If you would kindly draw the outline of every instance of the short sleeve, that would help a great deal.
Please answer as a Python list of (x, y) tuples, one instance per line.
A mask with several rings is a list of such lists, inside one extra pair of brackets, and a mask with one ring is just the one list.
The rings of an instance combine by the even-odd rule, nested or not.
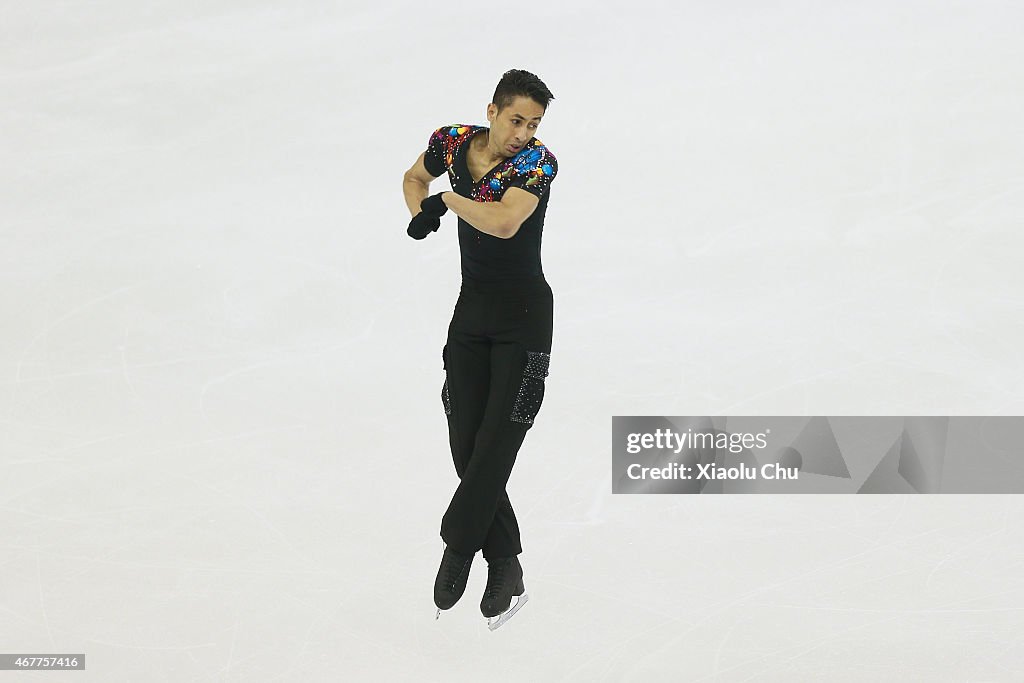
[(509, 187), (517, 187), (533, 194), (539, 199), (543, 197), (557, 174), (558, 168), (557, 160), (546, 146), (539, 144), (525, 150), (514, 158), (514, 167), (516, 174), (510, 183)]
[(443, 175), (447, 171), (448, 167), (446, 163), (447, 151), (448, 125), (435, 130), (430, 136), (427, 147), (424, 153), (424, 165), (427, 171), (432, 175), (436, 177)]

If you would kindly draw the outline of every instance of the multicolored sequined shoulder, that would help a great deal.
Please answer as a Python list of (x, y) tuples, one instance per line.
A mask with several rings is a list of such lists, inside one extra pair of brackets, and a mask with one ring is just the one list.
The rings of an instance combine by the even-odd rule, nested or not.
[(456, 153), (461, 145), (467, 138), (478, 126), (466, 124), (453, 124), (436, 129), (431, 139), (431, 145), (436, 145), (443, 155), (446, 167), (451, 168)]
[(534, 144), (530, 147), (525, 148), (512, 158), (514, 168), (517, 174), (526, 177), (524, 185), (528, 187), (549, 180), (555, 175), (557, 168), (557, 163), (553, 154), (538, 140), (534, 140)]
[(530, 144), (503, 164), (490, 179), (486, 179), (476, 190), (474, 198), (480, 201), (497, 201), (509, 187), (518, 187), (541, 197), (557, 173), (557, 160), (547, 147), (538, 139), (533, 139)]

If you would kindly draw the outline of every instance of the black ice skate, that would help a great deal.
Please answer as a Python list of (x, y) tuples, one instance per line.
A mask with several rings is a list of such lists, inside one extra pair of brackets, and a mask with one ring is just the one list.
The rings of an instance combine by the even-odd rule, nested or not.
[(450, 548), (445, 546), (442, 558), (434, 585), (434, 599), (437, 610), (435, 620), (439, 617), (440, 611), (450, 609), (462, 596), (465, 590), (470, 569), (474, 556), (461, 554)]
[[(497, 558), (488, 561), (488, 578), (483, 598), (480, 605), (482, 614), (488, 618), (488, 628), (493, 631), (509, 620), (528, 599), (523, 581), (523, 571), (517, 556)], [(513, 596), (517, 597), (515, 604), (511, 605)]]

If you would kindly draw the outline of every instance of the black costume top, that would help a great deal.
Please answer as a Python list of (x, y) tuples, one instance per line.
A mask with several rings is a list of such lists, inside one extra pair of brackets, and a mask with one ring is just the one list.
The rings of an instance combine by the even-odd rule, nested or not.
[(493, 280), (542, 276), (541, 245), (543, 226), (549, 195), (548, 189), (557, 172), (557, 161), (551, 151), (536, 138), (531, 138), (517, 154), (498, 163), (477, 182), (473, 180), (467, 164), (467, 155), (472, 137), (490, 129), (470, 124), (457, 124), (440, 127), (431, 134), (424, 157), (424, 165), (428, 172), (436, 177), (448, 172), (453, 192), (479, 202), (499, 201), (509, 187), (518, 187), (537, 196), (540, 201), (533, 213), (524, 221), (516, 234), (508, 239), (499, 238), (478, 230), (459, 216), (458, 223), (462, 275), (481, 280)]

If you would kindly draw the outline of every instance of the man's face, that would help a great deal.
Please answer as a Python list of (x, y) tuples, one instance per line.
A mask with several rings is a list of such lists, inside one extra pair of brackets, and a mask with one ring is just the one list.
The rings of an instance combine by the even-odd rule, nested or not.
[(499, 113), (496, 105), (492, 103), (488, 105), (487, 115), (490, 125), (489, 143), (491, 147), (500, 153), (509, 156), (516, 155), (535, 134), (545, 110), (540, 104), (528, 97), (519, 96)]

